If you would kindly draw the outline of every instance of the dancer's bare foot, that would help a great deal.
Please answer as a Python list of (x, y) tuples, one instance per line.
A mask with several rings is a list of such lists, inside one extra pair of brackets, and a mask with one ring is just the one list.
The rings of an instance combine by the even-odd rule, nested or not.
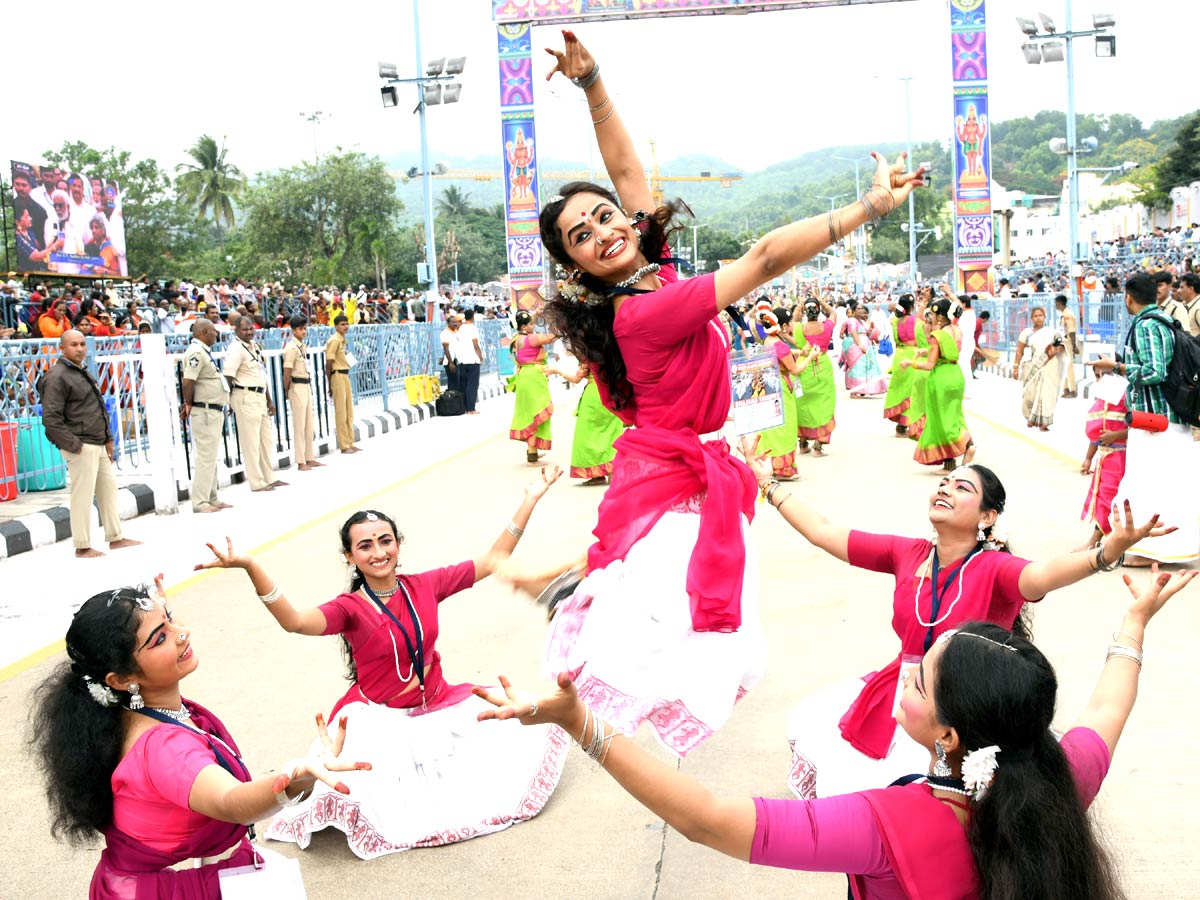
[(297, 465), (297, 471), (307, 471), (311, 469), (312, 465), (308, 463), (302, 463)]
[(602, 485), (607, 483), (607, 476), (595, 476), (597, 477), (590, 478), (582, 482), (580, 486), (587, 486)]
[(970, 464), (976, 456), (976, 444), (972, 441), (968, 446), (964, 454), (963, 460), (962, 464), (965, 466)]
[(141, 541), (129, 539), (121, 539), (117, 541), (108, 543), (110, 550), (120, 549), (134, 546), (141, 545)]
[(807, 454), (812, 452), (812, 448), (807, 441), (801, 441), (796, 451), (801, 454)]
[(75, 556), (78, 558), (96, 558), (105, 556), (106, 554), (98, 550), (91, 548), (75, 549)]
[(273, 488), (284, 486), (288, 486), (288, 483), (280, 480), (275, 480), (269, 485)]
[(1049, 430), (1049, 426), (1045, 425), (1043, 425), (1038, 427), (1040, 432), (1048, 432)]
[(220, 511), (220, 507), (209, 504), (204, 504), (193, 509), (193, 512), (203, 514), (215, 513)]
[(814, 457), (825, 457), (826, 455), (823, 451), (821, 442), (816, 442), (813, 447), (813, 453)]

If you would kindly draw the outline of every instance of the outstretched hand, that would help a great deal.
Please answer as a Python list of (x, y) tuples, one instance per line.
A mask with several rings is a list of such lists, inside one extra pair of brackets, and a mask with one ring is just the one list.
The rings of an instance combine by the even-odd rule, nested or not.
[(760, 435), (754, 435), (752, 439), (750, 435), (740, 438), (739, 448), (746, 462), (751, 469), (757, 481), (761, 485), (772, 480), (774, 476), (774, 471), (770, 458), (767, 454), (759, 452)]
[(561, 672), (557, 679), (557, 689), (551, 694), (536, 699), (531, 692), (515, 690), (505, 675), (499, 675), (499, 681), (504, 694), (490, 692), (483, 687), (475, 687), (472, 692), (497, 708), (478, 713), (477, 721), (517, 719), (524, 725), (543, 724), (554, 724), (564, 728), (572, 735), (582, 730), (582, 705), (570, 676)]
[(205, 543), (216, 558), (195, 565), (193, 570), (216, 569), (245, 568), (250, 558), (236, 554), (230, 537), (226, 537), (226, 552), (222, 553), (213, 543)]
[(551, 465), (542, 466), (539, 470), (539, 476), (526, 485), (525, 490), (526, 498), (535, 502), (541, 499), (551, 486), (561, 477), (562, 471), (561, 466)]
[(1160, 523), (1159, 515), (1155, 514), (1148, 522), (1139, 527), (1135, 527), (1129, 499), (1123, 502), (1123, 514), (1115, 502), (1113, 506), (1111, 518), (1112, 529), (1108, 539), (1123, 552), (1147, 537), (1157, 537), (1172, 533), (1177, 530), (1177, 526), (1165, 526)]
[(1150, 577), (1136, 586), (1130, 574), (1123, 575), (1123, 579), (1133, 598), (1133, 603), (1128, 611), (1130, 615), (1138, 617), (1144, 624), (1160, 611), (1169, 599), (1189, 584), (1199, 573), (1195, 570), (1186, 570), (1178, 572), (1173, 576), (1169, 573), (1159, 572), (1158, 564), (1154, 563), (1151, 568)]
[(292, 785), (298, 786), (301, 793), (309, 790), (319, 780), (341, 794), (350, 794), (349, 788), (332, 773), (339, 772), (372, 770), (370, 762), (351, 762), (340, 759), (346, 735), (347, 716), (341, 715), (335, 739), (330, 737), (323, 714), (317, 713), (316, 720), (318, 735), (326, 750), (319, 756), (297, 760), (284, 766), (289, 770), (280, 773), (273, 784), (273, 790), (277, 793)]
[(562, 53), (551, 48), (546, 48), (546, 52), (557, 60), (545, 77), (549, 82), (555, 73), (559, 72), (568, 79), (582, 78), (588, 75), (596, 65), (595, 60), (591, 54), (570, 30), (563, 30), (564, 48)]
[(876, 161), (877, 165), (872, 184), (872, 188), (884, 190), (890, 194), (893, 201), (893, 208), (905, 202), (915, 187), (926, 185), (924, 165), (912, 172), (906, 171), (907, 153), (901, 152), (894, 163), (889, 164), (885, 156), (877, 152), (872, 152), (872, 156)]

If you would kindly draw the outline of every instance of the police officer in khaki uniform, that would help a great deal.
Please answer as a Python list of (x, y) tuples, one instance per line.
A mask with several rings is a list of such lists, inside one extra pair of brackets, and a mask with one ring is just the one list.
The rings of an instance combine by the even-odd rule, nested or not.
[(228, 383), (215, 362), (211, 350), (217, 339), (217, 331), (208, 319), (196, 321), (191, 327), (192, 339), (183, 358), (183, 370), (181, 419), (189, 420), (196, 450), (193, 462), (193, 481), (191, 489), (191, 504), (194, 512), (210, 514), (232, 506), (218, 500), (217, 465), (226, 407), (229, 401)]
[(271, 424), (275, 409), (266, 381), (265, 360), (261, 349), (254, 339), (254, 328), (249, 315), (238, 318), (235, 335), (224, 360), (223, 373), (232, 382), (231, 403), (235, 416), (245, 475), (253, 491), (264, 491), (287, 484), (275, 478), (271, 460), (275, 447)]
[(353, 404), (350, 377), (350, 363), (347, 358), (346, 337), (349, 325), (346, 315), (338, 315), (334, 320), (335, 334), (330, 337), (325, 346), (327, 379), (334, 406), (337, 444), (342, 453), (356, 453), (361, 450), (354, 445)]
[(313, 406), (308, 365), (307, 350), (305, 343), (308, 321), (306, 317), (298, 315), (291, 318), (290, 323), (293, 339), (285, 348), (282, 365), (284, 389), (292, 411), (293, 431), (293, 448), (298, 470), (304, 471), (324, 465), (315, 459)]

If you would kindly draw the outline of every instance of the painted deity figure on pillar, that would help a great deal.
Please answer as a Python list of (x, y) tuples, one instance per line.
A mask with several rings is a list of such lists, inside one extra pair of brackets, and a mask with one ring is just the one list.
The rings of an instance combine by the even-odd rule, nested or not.
[(523, 129), (517, 128), (514, 139), (505, 143), (506, 154), (510, 167), (510, 208), (531, 205), (534, 200), (530, 187), (532, 180), (530, 169), (533, 158), (533, 139), (526, 140)]
[(978, 115), (975, 104), (970, 104), (967, 108), (966, 117), (958, 116), (955, 120), (955, 130), (966, 165), (960, 177), (960, 185), (986, 182), (986, 174), (982, 165), (983, 151), (983, 143), (987, 130), (987, 117)]

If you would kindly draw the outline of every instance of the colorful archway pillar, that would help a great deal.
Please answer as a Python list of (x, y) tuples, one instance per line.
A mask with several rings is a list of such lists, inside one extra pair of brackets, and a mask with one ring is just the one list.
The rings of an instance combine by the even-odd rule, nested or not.
[(992, 267), (994, 255), (994, 230), (990, 190), (991, 182), (990, 134), (988, 106), (986, 42), (986, 17), (984, 0), (950, 0), (953, 81), (954, 153), (954, 271), (958, 293), (990, 293), (992, 289)]
[(505, 199), (506, 238), (510, 296), (520, 309), (533, 309), (543, 301), (543, 250), (538, 231), (539, 202), (531, 54), (531, 22), (498, 24), (498, 42), (501, 118)]

